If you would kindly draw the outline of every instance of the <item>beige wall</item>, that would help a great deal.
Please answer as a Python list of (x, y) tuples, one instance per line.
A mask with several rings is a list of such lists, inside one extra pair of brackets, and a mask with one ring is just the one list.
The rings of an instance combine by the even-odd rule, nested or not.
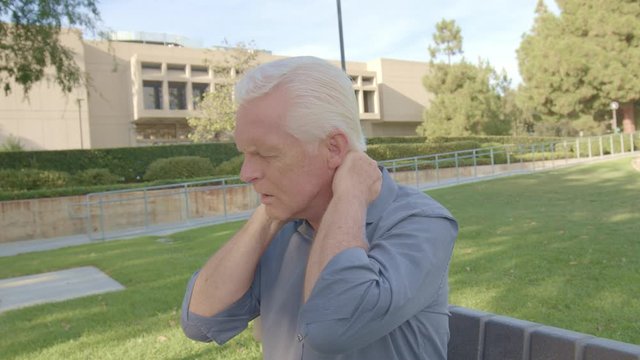
[(86, 64), (87, 70), (91, 77), (91, 83), (89, 87), (89, 114), (91, 121), (91, 137), (94, 148), (135, 146), (135, 136), (131, 122), (132, 117), (131, 86), (129, 64), (128, 60), (118, 56), (115, 48), (109, 49), (108, 45), (97, 46), (93, 43), (85, 43)]
[[(9, 136), (17, 137), (28, 149), (42, 149), (51, 150), (75, 148), (81, 148), (81, 141), (86, 149), (91, 147), (89, 118), (86, 104), (87, 94), (83, 88), (79, 88), (66, 95), (62, 94), (58, 86), (51, 79), (34, 85), (26, 98), (20, 85), (12, 84), (12, 92), (9, 96), (0, 95), (0, 144)], [(63, 32), (61, 36), (64, 43), (75, 52), (76, 63), (80, 66), (81, 71), (85, 71), (85, 55), (83, 49), (83, 45), (78, 33), (72, 32)], [(77, 105), (80, 98), (80, 107)]]
[(363, 128), (366, 132), (368, 137), (398, 136), (417, 136), (416, 127), (421, 123), (417, 122), (374, 122), (362, 121)]
[(368, 67), (377, 72), (379, 79), (378, 78), (381, 103), (381, 113), (385, 123), (390, 122), (412, 122), (418, 124), (422, 122), (422, 113), (424, 109), (428, 104), (430, 100), (430, 95), (425, 89), (422, 84), (422, 78), (427, 73), (428, 64), (420, 62), (399, 60), (383, 59), (378, 59), (368, 63)]

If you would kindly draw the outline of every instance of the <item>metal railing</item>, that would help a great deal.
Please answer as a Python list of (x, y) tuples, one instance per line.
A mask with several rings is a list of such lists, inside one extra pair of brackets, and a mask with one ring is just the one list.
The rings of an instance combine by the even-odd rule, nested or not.
[[(84, 218), (86, 232), (90, 239), (103, 239), (126, 236), (161, 230), (174, 230), (180, 228), (247, 218), (251, 212), (259, 203), (259, 198), (250, 185), (241, 183), (237, 176), (218, 179), (136, 189), (104, 192), (88, 194), (84, 203), (74, 205), (80, 208), (76, 215)], [(617, 134), (527, 145), (505, 145), (383, 161), (378, 163), (387, 168), (397, 182), (423, 190), (502, 176), (540, 171), (633, 153), (640, 147), (640, 131), (632, 134)]]

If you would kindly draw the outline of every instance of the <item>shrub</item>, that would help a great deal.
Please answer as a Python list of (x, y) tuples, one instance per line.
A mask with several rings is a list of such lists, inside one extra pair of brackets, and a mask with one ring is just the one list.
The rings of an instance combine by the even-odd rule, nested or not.
[(29, 169), (16, 170), (10, 169), (8, 170), (0, 170), (0, 189), (7, 191), (18, 191), (42, 189), (59, 188), (67, 185), (69, 178), (69, 174), (64, 172)]
[(111, 173), (108, 169), (100, 168), (102, 169), (96, 169), (94, 168), (81, 171), (73, 175), (72, 180), (71, 178), (73, 184), (79, 186), (107, 185), (119, 183), (118, 182), (122, 179), (116, 175)]
[(427, 141), (427, 137), (418, 136), (408, 136), (404, 137), (374, 137), (366, 139), (367, 145), (389, 144), (412, 143), (424, 143)]
[(475, 141), (481, 143), (490, 143), (522, 145), (529, 145), (550, 142), (554, 142), (562, 140), (562, 138), (554, 137), (528, 136), (488, 136), (461, 136), (453, 137), (455, 136), (447, 137), (441, 136), (428, 139), (430, 143), (442, 143), (464, 141)]
[(480, 143), (473, 141), (457, 141), (459, 142), (439, 143), (435, 144), (425, 143), (390, 144), (381, 144), (368, 146), (367, 152), (369, 156), (378, 161), (404, 158), (425, 155), (444, 153), (463, 150), (475, 149), (480, 147)]
[(238, 155), (220, 164), (216, 168), (215, 166), (214, 175), (219, 176), (238, 176), (240, 172), (244, 159), (244, 155)]
[(209, 159), (201, 157), (191, 156), (181, 156), (177, 157), (174, 157), (156, 160), (149, 165), (144, 176), (144, 181), (149, 181), (167, 179), (188, 179), (200, 177), (211, 176), (214, 174), (214, 168)]
[(117, 174), (124, 177), (126, 182), (132, 182), (140, 180), (151, 163), (158, 159), (182, 156), (196, 156), (208, 158), (212, 164), (217, 165), (239, 154), (234, 143), (207, 143), (205, 144), (189, 144), (103, 149), (42, 151), (12, 152), (0, 152), (0, 166), (5, 169), (19, 169), (26, 168), (62, 171), (73, 174), (89, 168), (107, 168), (112, 174)]
[(13, 136), (10, 136), (5, 139), (4, 145), (0, 146), (0, 152), (17, 152), (24, 151), (24, 146), (20, 140), (20, 139)]

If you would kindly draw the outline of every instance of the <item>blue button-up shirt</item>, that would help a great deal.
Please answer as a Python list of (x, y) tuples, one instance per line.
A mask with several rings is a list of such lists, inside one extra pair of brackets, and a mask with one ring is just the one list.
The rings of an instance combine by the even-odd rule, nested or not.
[(370, 249), (350, 248), (339, 253), (326, 265), (317, 281), (307, 302), (303, 304), (303, 289), (306, 265), (314, 234), (313, 230), (306, 221), (298, 220), (286, 224), (272, 241), (260, 260), (252, 285), (245, 295), (224, 311), (211, 317), (203, 317), (190, 312), (188, 308), (196, 273), (189, 283), (182, 307), (182, 326), (188, 337), (202, 341), (215, 341), (221, 345), (246, 328), (249, 321), (261, 315), (264, 360), (367, 359), (446, 359), (448, 337), (448, 267), (458, 229), (456, 221), (446, 209), (430, 197), (412, 188), (396, 184), (384, 169), (381, 195), (367, 207), (366, 236)]

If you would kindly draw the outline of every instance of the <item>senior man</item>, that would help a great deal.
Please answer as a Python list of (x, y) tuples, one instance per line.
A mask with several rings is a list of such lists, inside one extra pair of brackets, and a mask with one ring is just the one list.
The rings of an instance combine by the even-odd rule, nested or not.
[(240, 177), (259, 193), (261, 203), (243, 227), (195, 273), (188, 285), (182, 308), (182, 330), (192, 339), (223, 344), (247, 327), (248, 322), (260, 315), (264, 358), (268, 360), (319, 359), (446, 359), (448, 337), (448, 266), (457, 234), (457, 222), (445, 208), (423, 193), (395, 183), (386, 170), (366, 155), (353, 88), (346, 74), (326, 61), (311, 57), (295, 57), (264, 64), (247, 73), (236, 87), (235, 99), (239, 103), (234, 141), (244, 156)]

